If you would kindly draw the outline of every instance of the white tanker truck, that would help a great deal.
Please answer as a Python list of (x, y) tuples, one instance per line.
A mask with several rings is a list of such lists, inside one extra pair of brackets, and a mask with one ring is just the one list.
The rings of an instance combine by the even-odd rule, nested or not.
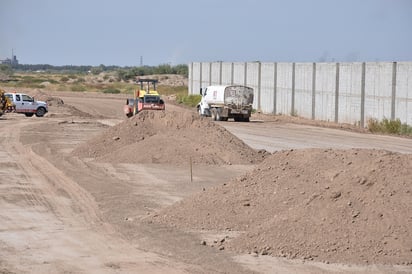
[(221, 85), (217, 86), (209, 86), (199, 91), (202, 96), (200, 103), (197, 106), (199, 115), (204, 116), (212, 117), (213, 120), (220, 121), (226, 121), (230, 118), (232, 118), (236, 121), (240, 121), (249, 122), (252, 110), (254, 93), (252, 88), (246, 86), (236, 85), (226, 85), (224, 86)]

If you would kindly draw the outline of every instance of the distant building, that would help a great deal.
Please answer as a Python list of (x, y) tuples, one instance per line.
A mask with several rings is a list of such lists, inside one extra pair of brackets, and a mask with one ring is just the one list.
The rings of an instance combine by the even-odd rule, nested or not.
[(12, 58), (11, 59), (9, 58), (3, 59), (5, 60), (0, 60), (1, 64), (8, 64), (12, 66), (18, 65), (18, 60), (16, 56), (17, 55), (12, 54)]

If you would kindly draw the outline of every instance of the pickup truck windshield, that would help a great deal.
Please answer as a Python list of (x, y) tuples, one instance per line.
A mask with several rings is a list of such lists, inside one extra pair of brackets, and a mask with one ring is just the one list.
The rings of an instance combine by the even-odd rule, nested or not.
[(28, 102), (33, 102), (34, 101), (33, 98), (27, 95), (23, 94), (22, 97), (23, 101)]

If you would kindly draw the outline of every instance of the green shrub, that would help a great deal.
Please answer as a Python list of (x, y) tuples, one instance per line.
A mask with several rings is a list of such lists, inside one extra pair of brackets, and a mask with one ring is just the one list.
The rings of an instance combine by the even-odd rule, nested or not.
[(72, 90), (70, 91), (77, 91), (81, 92), (86, 91), (86, 89), (83, 85), (79, 85), (75, 84), (77, 85), (72, 85), (70, 89)]
[(58, 84), (59, 82), (53, 79), (47, 79), (47, 83), (48, 82), (52, 84)]
[(56, 90), (59, 91), (66, 91), (70, 89), (66, 86), (64, 85), (59, 85)]
[(158, 86), (158, 92), (162, 95), (168, 96), (170, 95), (183, 96), (188, 94), (188, 87), (186, 86)]
[(65, 76), (61, 77), (60, 80), (61, 82), (65, 82), (69, 81), (69, 78)]
[(367, 125), (368, 130), (373, 133), (381, 132), (381, 126), (378, 120), (374, 118), (372, 118), (368, 120)]
[(389, 120), (386, 118), (385, 117), (382, 121), (383, 125), (383, 130), (384, 128), (385, 132), (393, 134), (399, 134), (400, 132), (401, 127), (401, 123), (400, 119), (393, 120)]
[(180, 95), (178, 94), (176, 98), (176, 100), (179, 104), (183, 104), (192, 107), (196, 107), (198, 103), (199, 103), (201, 99), (201, 95)]
[(101, 91), (104, 93), (118, 94), (122, 92), (118, 89), (114, 88), (107, 88)]
[(393, 134), (408, 135), (412, 135), (412, 127), (408, 126), (406, 123), (404, 124), (401, 123), (400, 119), (392, 120), (385, 118), (381, 121), (377, 121), (379, 120), (372, 118), (374, 119), (369, 119), (367, 123), (368, 130), (373, 133), (384, 133)]
[(407, 125), (406, 123), (405, 123), (401, 125), (400, 134), (405, 135), (412, 135), (412, 127)]

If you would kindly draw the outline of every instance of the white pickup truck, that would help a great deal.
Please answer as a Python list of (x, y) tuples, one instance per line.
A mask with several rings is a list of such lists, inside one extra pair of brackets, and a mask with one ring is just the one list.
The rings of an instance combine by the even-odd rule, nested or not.
[(38, 117), (43, 117), (48, 111), (48, 107), (46, 102), (40, 101), (35, 101), (34, 98), (26, 94), (20, 93), (16, 93), (12, 92), (14, 93), (5, 93), (5, 96), (7, 96), (11, 102), (15, 105), (15, 112), (24, 114), (28, 117), (33, 117), (31, 116), (35, 115)]

